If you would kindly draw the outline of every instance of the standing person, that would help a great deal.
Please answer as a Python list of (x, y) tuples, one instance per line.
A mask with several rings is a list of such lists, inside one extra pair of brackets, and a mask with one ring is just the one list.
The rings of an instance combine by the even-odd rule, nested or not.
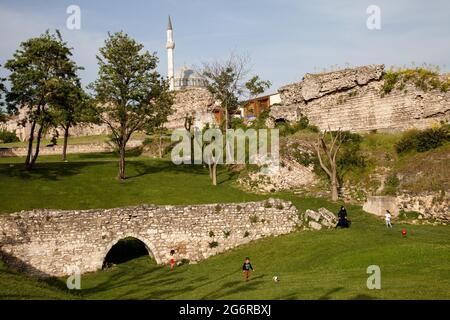
[(391, 214), (389, 210), (386, 210), (385, 217), (385, 221), (387, 229), (388, 228), (392, 228), (391, 219)]
[(172, 249), (170, 252), (170, 261), (171, 271), (175, 270), (174, 269), (175, 263), (176, 265), (176, 260), (174, 256), (175, 254), (175, 250)]
[(249, 257), (246, 257), (244, 262), (243, 267), (244, 280), (247, 281), (249, 280), (249, 276), (250, 270), (254, 271), (254, 270), (250, 262), (250, 261)]

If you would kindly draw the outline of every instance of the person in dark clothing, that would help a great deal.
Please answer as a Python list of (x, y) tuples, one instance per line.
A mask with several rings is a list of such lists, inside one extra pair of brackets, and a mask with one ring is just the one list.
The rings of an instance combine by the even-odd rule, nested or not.
[(347, 212), (344, 206), (341, 206), (340, 210), (338, 213), (338, 222), (335, 228), (335, 229), (339, 227), (344, 228), (348, 228), (350, 224), (350, 222), (347, 218)]
[(243, 269), (244, 279), (246, 281), (250, 280), (249, 279), (249, 276), (250, 270), (254, 270), (250, 262), (250, 261), (249, 257), (246, 257), (242, 268)]

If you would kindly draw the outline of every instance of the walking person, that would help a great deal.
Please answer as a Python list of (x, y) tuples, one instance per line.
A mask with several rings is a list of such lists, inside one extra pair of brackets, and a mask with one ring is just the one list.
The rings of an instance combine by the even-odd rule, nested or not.
[(347, 218), (347, 212), (345, 207), (343, 206), (341, 206), (340, 210), (338, 213), (338, 222), (336, 226), (335, 225), (335, 229), (339, 227), (344, 228), (348, 228), (349, 226), (349, 221)]
[(243, 270), (244, 280), (247, 281), (249, 280), (249, 276), (250, 270), (254, 271), (254, 270), (250, 262), (250, 261), (249, 257), (246, 257), (242, 268)]
[(389, 210), (386, 210), (385, 217), (385, 221), (387, 229), (388, 228), (392, 228), (391, 219), (391, 214)]

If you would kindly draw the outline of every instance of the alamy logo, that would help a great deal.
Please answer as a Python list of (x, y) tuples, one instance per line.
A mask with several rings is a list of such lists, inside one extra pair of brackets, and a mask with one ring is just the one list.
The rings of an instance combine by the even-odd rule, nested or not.
[(80, 290), (81, 288), (81, 272), (79, 267), (77, 266), (69, 266), (67, 267), (66, 268), (66, 272), (69, 276), (67, 279), (66, 284), (68, 289), (71, 290)]
[(366, 273), (371, 274), (368, 278), (366, 284), (368, 289), (370, 290), (377, 289), (381, 289), (381, 271), (379, 266), (377, 265), (372, 265), (367, 268)]
[(371, 5), (367, 7), (366, 12), (369, 16), (366, 21), (366, 25), (369, 30), (380, 30), (381, 28), (381, 10), (379, 6), (375, 5)]
[(66, 27), (70, 30), (80, 30), (81, 28), (81, 10), (79, 6), (77, 5), (71, 5), (67, 7), (66, 12), (66, 13), (71, 15), (66, 19)]
[(227, 129), (225, 136), (220, 129), (208, 129), (204, 131), (196, 130), (192, 133), (184, 129), (178, 129), (173, 131), (171, 138), (172, 142), (178, 142), (172, 150), (171, 155), (172, 162), (177, 165), (182, 164), (200, 164), (204, 163), (209, 164), (259, 164), (278, 168), (279, 162), (279, 129), (249, 129), (245, 130), (241, 129)]

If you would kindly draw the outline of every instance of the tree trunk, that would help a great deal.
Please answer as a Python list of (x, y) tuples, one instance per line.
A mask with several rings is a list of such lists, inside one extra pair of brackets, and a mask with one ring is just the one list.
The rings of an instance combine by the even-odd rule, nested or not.
[(159, 158), (162, 158), (162, 135), (160, 135), (159, 138)]
[(337, 201), (338, 199), (338, 186), (336, 170), (334, 170), (332, 171), (331, 184), (331, 198), (333, 201)]
[(212, 184), (215, 186), (217, 186), (217, 163), (214, 163), (212, 166)]
[(36, 142), (36, 150), (32, 159), (28, 166), (27, 170), (31, 170), (35, 163), (38, 157), (40, 148), (40, 144), (42, 136), (43, 130), (44, 129), (43, 126), (39, 126), (41, 127), (39, 128)]
[(212, 167), (210, 163), (208, 163), (209, 175), (212, 180), (213, 174)]
[(27, 170), (31, 170), (30, 164), (31, 162), (33, 151), (34, 132), (35, 131), (36, 121), (33, 121), (31, 126), (29, 138), (28, 143), (28, 150), (26, 159), (25, 164), (25, 169)]
[(119, 150), (120, 159), (119, 160), (119, 166), (118, 179), (121, 180), (125, 180), (125, 144), (123, 141), (120, 145)]
[(225, 130), (224, 130), (226, 134), (226, 132), (227, 128), (228, 130), (229, 119), (228, 108), (225, 108)]
[(68, 125), (65, 129), (64, 127), (64, 135), (63, 152), (62, 159), (63, 161), (67, 161), (67, 148), (69, 133), (69, 127)]

